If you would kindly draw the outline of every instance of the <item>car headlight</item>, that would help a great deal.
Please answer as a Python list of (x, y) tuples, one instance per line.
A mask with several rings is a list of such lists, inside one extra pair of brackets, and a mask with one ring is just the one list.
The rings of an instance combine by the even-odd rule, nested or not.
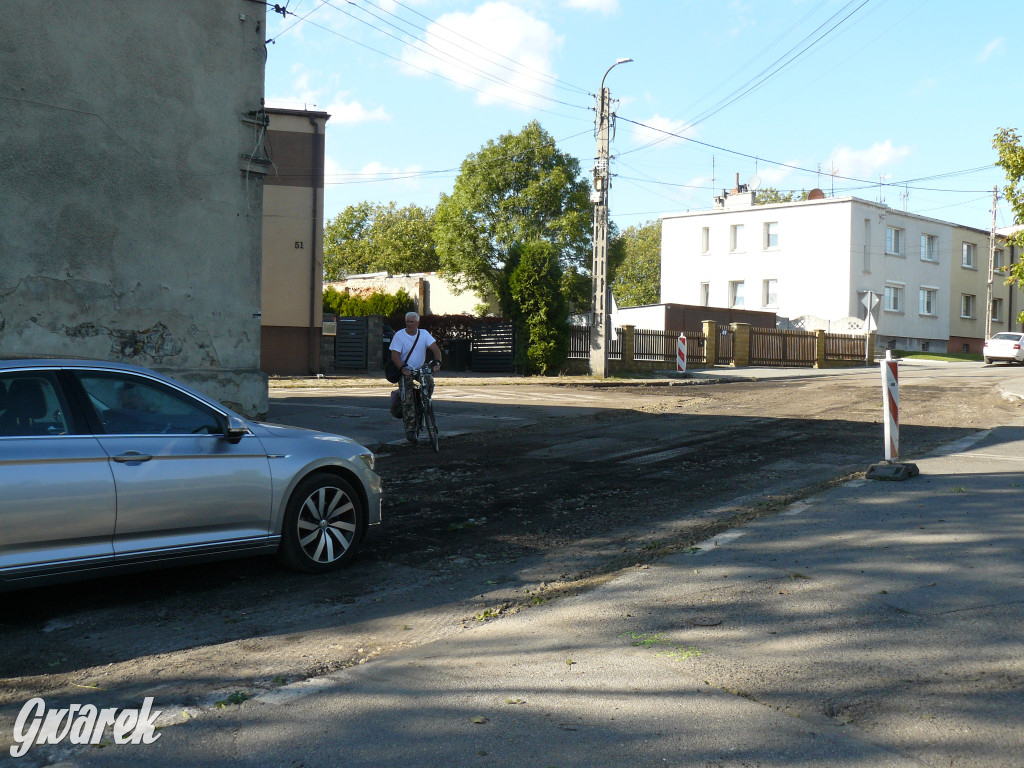
[(368, 452), (359, 454), (359, 456), (364, 462), (370, 470), (373, 470), (375, 466), (375, 457), (372, 452)]

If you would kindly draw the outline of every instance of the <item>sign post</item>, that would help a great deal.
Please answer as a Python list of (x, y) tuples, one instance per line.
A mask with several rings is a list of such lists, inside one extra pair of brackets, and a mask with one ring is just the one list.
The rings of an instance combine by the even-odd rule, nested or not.
[(881, 367), (883, 394), (883, 406), (885, 410), (884, 430), (885, 448), (884, 453), (886, 462), (894, 462), (899, 457), (899, 403), (898, 360), (891, 359), (891, 352), (887, 349), (886, 357), (881, 363)]
[(892, 358), (891, 351), (887, 350), (885, 359), (880, 363), (883, 395), (884, 423), (884, 462), (870, 466), (866, 474), (866, 479), (885, 480), (905, 480), (920, 473), (916, 464), (898, 462), (899, 450), (899, 413), (898, 360)]
[(677, 342), (677, 372), (686, 372), (686, 351), (687, 341), (685, 335), (681, 333)]
[(879, 303), (879, 295), (871, 291), (867, 291), (861, 301), (867, 310), (867, 315), (865, 323), (865, 365), (870, 365), (872, 361), (869, 356), (870, 354), (868, 338), (873, 329), (874, 309)]

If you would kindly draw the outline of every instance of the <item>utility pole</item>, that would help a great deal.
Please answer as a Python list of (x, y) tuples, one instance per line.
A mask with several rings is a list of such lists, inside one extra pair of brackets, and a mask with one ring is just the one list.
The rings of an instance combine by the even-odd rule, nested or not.
[(986, 342), (992, 335), (992, 314), (993, 292), (995, 249), (996, 231), (996, 215), (998, 199), (998, 186), (994, 186), (993, 191), (992, 216), (992, 225), (990, 235), (990, 241), (987, 286), (987, 293), (985, 337)]
[(631, 62), (631, 58), (623, 58), (616, 61), (603, 75), (598, 96), (597, 117), (597, 154), (594, 170), (594, 188), (591, 194), (591, 200), (594, 204), (592, 284), (592, 309), (590, 359), (591, 375), (600, 378), (608, 377), (608, 342), (610, 334), (609, 301), (610, 293), (607, 282), (608, 218), (608, 192), (610, 185), (610, 91), (604, 87), (605, 79), (612, 68), (620, 64)]

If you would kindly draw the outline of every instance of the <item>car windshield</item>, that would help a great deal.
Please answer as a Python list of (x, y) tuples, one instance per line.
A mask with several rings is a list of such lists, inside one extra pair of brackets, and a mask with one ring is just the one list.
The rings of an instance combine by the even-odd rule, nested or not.
[(1013, 341), (1021, 341), (1021, 334), (1011, 333), (999, 333), (992, 337), (992, 341), (998, 340)]

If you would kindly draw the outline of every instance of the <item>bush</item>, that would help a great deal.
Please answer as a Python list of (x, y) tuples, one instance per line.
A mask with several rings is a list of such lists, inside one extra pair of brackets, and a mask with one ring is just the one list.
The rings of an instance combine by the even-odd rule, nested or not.
[(323, 310), (339, 316), (358, 317), (379, 314), (386, 317), (393, 316), (403, 317), (405, 313), (414, 309), (415, 303), (413, 299), (404, 289), (399, 289), (394, 295), (383, 292), (374, 292), (365, 297), (351, 294), (348, 288), (340, 292), (329, 286), (323, 293)]
[(524, 373), (546, 375), (557, 372), (568, 356), (568, 305), (561, 289), (562, 273), (555, 248), (547, 242), (537, 241), (522, 247), (518, 265), (510, 276), (510, 289), (515, 311), (515, 321), (519, 342), (516, 354), (517, 367)]

